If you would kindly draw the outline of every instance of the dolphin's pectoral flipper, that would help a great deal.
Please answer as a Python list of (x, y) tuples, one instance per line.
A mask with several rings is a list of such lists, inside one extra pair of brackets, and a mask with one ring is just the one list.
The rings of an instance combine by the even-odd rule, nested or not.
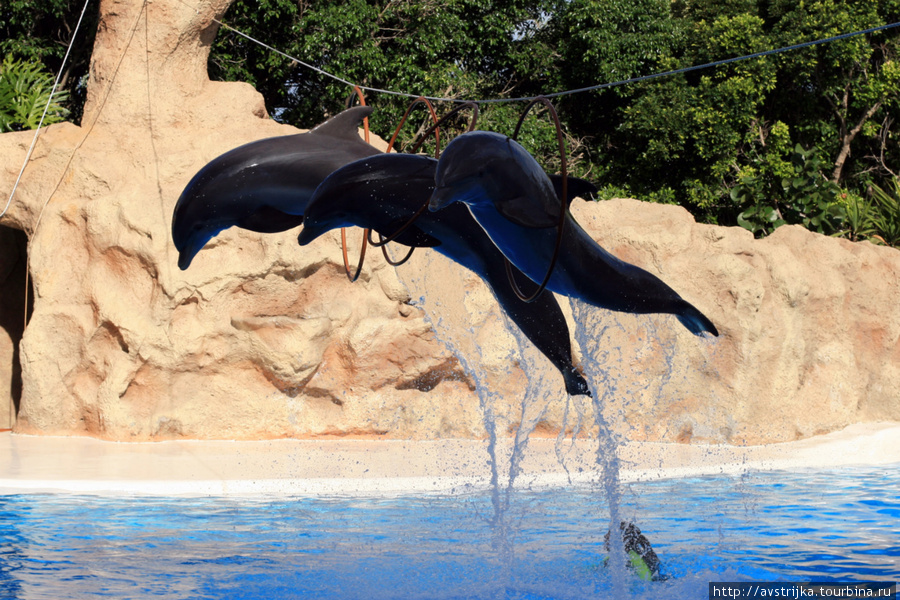
[[(497, 298), (499, 304), (513, 322), (517, 324), (520, 330), (551, 362), (562, 373), (566, 390), (569, 395), (592, 395), (587, 382), (583, 376), (573, 365), (568, 325), (556, 298), (552, 293), (546, 292), (530, 303), (524, 303), (517, 297), (506, 280), (506, 275), (501, 266), (490, 265), (485, 279)], [(512, 276), (520, 287), (533, 291), (538, 285), (528, 279), (517, 267), (511, 265)]]
[(238, 221), (237, 226), (241, 228), (260, 233), (276, 233), (286, 231), (295, 228), (302, 224), (303, 220), (303, 215), (292, 215), (268, 206), (261, 206), (257, 211)]
[[(499, 213), (511, 221), (524, 227), (535, 228), (556, 227), (559, 223), (559, 205), (552, 206), (548, 203), (544, 203), (542, 212), (535, 211), (534, 200), (532, 196), (527, 194), (505, 197), (495, 200), (495, 205)], [(566, 188), (566, 208), (570, 205), (572, 200), (577, 197), (597, 193), (597, 188), (588, 181), (568, 176)], [(553, 175), (548, 177), (552, 185), (557, 199), (562, 197), (562, 177), (558, 175)]]
[[(413, 225), (408, 228), (399, 235), (394, 241), (400, 244), (412, 247), (420, 247), (433, 248), (441, 245), (441, 241), (418, 228)], [(388, 236), (392, 235), (407, 223), (409, 219), (404, 218), (393, 221), (390, 225), (379, 232), (383, 235)]]
[(523, 196), (504, 197), (495, 201), (495, 205), (498, 212), (510, 221), (523, 227), (535, 229), (558, 226), (560, 205), (554, 207), (555, 213), (534, 211), (529, 205), (529, 197)]

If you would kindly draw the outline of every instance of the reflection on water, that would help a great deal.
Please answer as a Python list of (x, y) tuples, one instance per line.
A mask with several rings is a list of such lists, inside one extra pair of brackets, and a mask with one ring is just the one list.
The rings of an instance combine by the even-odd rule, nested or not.
[[(507, 536), (516, 549), (504, 562), (492, 544), (492, 492), (383, 498), (288, 498), (269, 501), (229, 498), (134, 498), (27, 495), (0, 497), (0, 597), (25, 598), (294, 598), (549, 598), (560, 599), (620, 597), (603, 567), (602, 542), (610, 518), (598, 489), (575, 487), (519, 491), (511, 496), (506, 516)], [(781, 472), (623, 484), (621, 511), (625, 517), (635, 519), (652, 542), (670, 580), (644, 583), (626, 575), (625, 595), (634, 598), (705, 599), (708, 581), (761, 580), (896, 580), (900, 558), (900, 476), (896, 467), (791, 473)]]

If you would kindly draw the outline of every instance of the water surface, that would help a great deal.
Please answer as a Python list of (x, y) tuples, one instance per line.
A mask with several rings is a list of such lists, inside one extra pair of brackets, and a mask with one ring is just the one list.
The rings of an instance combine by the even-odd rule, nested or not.
[[(518, 491), (512, 498), (505, 535), (513, 548), (510, 556), (497, 551), (490, 494), (486, 491), (421, 496), (242, 499), (231, 497), (184, 498), (17, 495), (0, 497), (0, 596), (21, 599), (108, 598), (262, 599), (297, 598), (575, 599), (616, 597), (604, 563), (603, 539), (609, 517), (598, 489), (574, 487)], [(639, 524), (662, 560), (666, 582), (643, 582), (626, 576), (627, 594), (634, 598), (706, 599), (708, 581), (762, 580), (895, 581), (900, 573), (900, 477), (896, 466), (678, 479), (623, 485), (622, 514)]]

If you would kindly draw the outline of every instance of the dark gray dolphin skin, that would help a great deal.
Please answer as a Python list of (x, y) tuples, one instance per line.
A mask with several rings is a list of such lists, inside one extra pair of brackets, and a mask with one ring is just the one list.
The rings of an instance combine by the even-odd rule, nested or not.
[[(563, 375), (567, 392), (571, 395), (590, 394), (586, 381), (573, 365), (568, 327), (555, 297), (551, 294), (542, 294), (534, 303), (525, 304), (517, 298), (509, 285), (502, 255), (462, 205), (457, 204), (435, 213), (424, 212), (395, 242), (409, 246), (429, 247), (467, 268), (483, 278), (508, 316)], [(353, 225), (374, 230), (386, 236), (395, 233), (432, 195), (438, 161), (423, 156), (400, 154), (382, 154), (357, 161), (334, 171), (318, 188), (306, 208), (304, 224), (297, 241), (304, 246), (331, 229)], [(597, 190), (592, 185), (581, 180), (573, 180), (572, 191), (581, 194)], [(520, 274), (521, 286), (526, 280)]]
[[(556, 242), (560, 205), (549, 179), (540, 166), (528, 152), (512, 139), (496, 133), (478, 131), (457, 136), (445, 149), (440, 159), (436, 175), (436, 188), (428, 207), (434, 212), (459, 202), (467, 205), (471, 214), (503, 254), (531, 280), (539, 283), (543, 281), (550, 266)], [(699, 337), (708, 332), (717, 337), (718, 331), (709, 319), (653, 274), (619, 259), (602, 248), (567, 214), (559, 257), (547, 286), (550, 291), (580, 299), (589, 304), (614, 311), (637, 313), (667, 313), (675, 315), (686, 328)]]
[(216, 158), (201, 169), (186, 186), (175, 206), (172, 225), (172, 237), (179, 254), (178, 265), (183, 271), (208, 241), (224, 229), (235, 226), (263, 233), (285, 231), (301, 225), (306, 204), (318, 185), (334, 170), (353, 161), (380, 152), (359, 138), (358, 129), (363, 119), (373, 111), (372, 107), (358, 106), (344, 111), (305, 133), (263, 139), (240, 146)]

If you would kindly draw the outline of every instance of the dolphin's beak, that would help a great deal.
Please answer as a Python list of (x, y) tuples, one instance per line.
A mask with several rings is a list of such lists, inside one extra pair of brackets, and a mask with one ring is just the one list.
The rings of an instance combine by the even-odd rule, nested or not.
[(194, 255), (194, 253), (190, 252), (186, 250), (186, 251), (179, 252), (178, 263), (178, 267), (182, 270), (186, 270), (191, 263)]
[(298, 236), (298, 245), (305, 246), (309, 244), (325, 232), (306, 219), (304, 222), (301, 230)]
[(191, 264), (193, 259), (203, 247), (207, 240), (203, 240), (201, 241), (192, 236), (183, 245), (183, 247), (179, 248), (178, 263), (178, 267), (182, 270), (186, 270)]
[(453, 189), (450, 187), (437, 187), (431, 197), (429, 203), (429, 210), (434, 212), (444, 208), (456, 200)]

